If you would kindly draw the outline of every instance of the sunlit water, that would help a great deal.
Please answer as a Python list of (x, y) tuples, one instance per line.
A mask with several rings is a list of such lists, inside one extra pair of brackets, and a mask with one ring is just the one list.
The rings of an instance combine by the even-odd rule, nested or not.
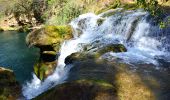
[[(125, 45), (129, 52), (121, 53), (117, 53), (109, 52), (101, 56), (105, 59), (111, 59), (114, 57), (122, 58), (122, 62), (132, 64), (152, 64), (159, 68), (161, 63), (157, 60), (162, 58), (166, 62), (170, 62), (169, 48), (170, 48), (169, 44), (169, 40), (170, 36), (168, 34), (170, 30), (168, 28), (164, 30), (160, 29), (158, 25), (154, 25), (152, 21), (149, 17), (148, 13), (141, 10), (136, 11), (132, 11), (120, 12), (121, 9), (116, 9), (118, 10), (109, 11), (99, 15), (96, 15), (92, 13), (89, 13), (81, 15), (70, 23), (74, 30), (74, 34), (75, 38), (71, 40), (66, 41), (61, 45), (60, 56), (58, 60), (58, 65), (53, 75), (49, 76), (43, 83), (34, 75), (32, 81), (23, 86), (23, 94), (28, 100), (51, 88), (58, 84), (62, 83), (67, 79), (71, 65), (68, 66), (64, 64), (64, 61), (67, 56), (75, 52), (82, 51), (82, 44), (91, 44), (95, 47), (96, 40), (102, 46), (112, 43), (120, 43)], [(111, 12), (115, 12), (115, 14), (111, 16), (105, 16)]]
[(0, 66), (3, 67), (8, 68), (13, 70), (15, 74), (18, 81), (22, 84), (27, 81), (29, 81), (32, 77), (32, 75), (31, 75), (33, 71), (33, 65), (38, 58), (39, 53), (37, 49), (32, 48), (28, 48), (26, 45), (25, 40), (25, 36), (26, 38), (27, 33), (21, 33), (13, 31), (8, 31), (4, 32), (0, 32)]

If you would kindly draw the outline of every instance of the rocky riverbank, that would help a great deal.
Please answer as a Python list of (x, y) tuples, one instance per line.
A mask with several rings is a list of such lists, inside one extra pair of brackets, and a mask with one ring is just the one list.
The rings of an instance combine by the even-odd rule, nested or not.
[(3, 100), (14, 100), (18, 99), (21, 95), (21, 85), (17, 82), (14, 74), (12, 70), (7, 69), (0, 67), (0, 99)]

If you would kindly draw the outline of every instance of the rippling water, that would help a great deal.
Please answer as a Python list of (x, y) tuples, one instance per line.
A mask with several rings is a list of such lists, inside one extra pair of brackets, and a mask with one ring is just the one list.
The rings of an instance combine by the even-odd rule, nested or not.
[(27, 33), (20, 33), (13, 31), (8, 31), (4, 32), (0, 32), (0, 66), (8, 68), (13, 70), (15, 74), (18, 81), (23, 84), (26, 81), (31, 79), (32, 77), (31, 73), (33, 72), (33, 67), (32, 67), (34, 63), (38, 58), (37, 58), (39, 54), (38, 55), (38, 50), (34, 48), (29, 48), (26, 46), (25, 39), (25, 35), (26, 37)]

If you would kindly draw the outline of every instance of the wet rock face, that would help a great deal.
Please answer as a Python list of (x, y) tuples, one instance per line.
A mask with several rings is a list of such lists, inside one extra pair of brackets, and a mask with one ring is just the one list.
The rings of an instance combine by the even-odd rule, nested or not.
[(52, 74), (54, 71), (57, 65), (57, 53), (58, 53), (60, 48), (60, 44), (65, 40), (73, 38), (72, 31), (72, 30), (71, 26), (67, 25), (63, 26), (46, 26), (40, 29), (35, 30), (27, 35), (26, 40), (27, 44), (30, 46), (34, 46), (39, 48), (40, 50), (40, 58), (38, 62), (34, 65), (34, 71), (38, 78), (42, 80), (44, 80), (47, 76)]
[(52, 89), (37, 97), (33, 100), (116, 100), (116, 91), (113, 86), (113, 85), (108, 83), (104, 81), (87, 80), (78, 80), (76, 81), (70, 82), (59, 85)]
[(13, 71), (0, 67), (0, 100), (14, 100), (18, 99), (21, 94), (21, 87), (17, 81), (16, 82), (15, 76), (13, 72)]

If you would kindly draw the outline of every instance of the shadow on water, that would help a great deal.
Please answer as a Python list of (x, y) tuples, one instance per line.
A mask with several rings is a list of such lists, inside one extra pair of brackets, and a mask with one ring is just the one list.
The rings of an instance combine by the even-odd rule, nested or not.
[(32, 78), (33, 66), (34, 62), (39, 58), (37, 58), (39, 54), (37, 49), (33, 48), (28, 48), (26, 45), (25, 41), (25, 37), (27, 33), (20, 33), (13, 31), (8, 31), (4, 32), (1, 32), (0, 35), (0, 66), (12, 69), (14, 72), (18, 81), (21, 83), (25, 83), (24, 82), (31, 79)]

